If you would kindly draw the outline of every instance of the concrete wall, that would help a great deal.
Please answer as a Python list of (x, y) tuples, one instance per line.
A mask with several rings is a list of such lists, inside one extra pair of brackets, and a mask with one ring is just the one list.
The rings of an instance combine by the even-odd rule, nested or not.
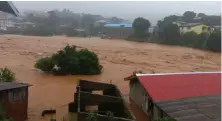
[(133, 29), (132, 28), (120, 27), (104, 27), (102, 31), (107, 35), (113, 38), (115, 38), (124, 39), (133, 33)]
[[(145, 113), (146, 116), (147, 114), (148, 119), (146, 120), (150, 120), (152, 119), (156, 120), (161, 117), (162, 117), (163, 111), (156, 106), (151, 100), (151, 99), (148, 94), (145, 90), (143, 86), (141, 85), (139, 81), (138, 81), (135, 80), (130, 82), (130, 96), (131, 100), (136, 104), (133, 105), (137, 104), (140, 109), (141, 110)], [(140, 115), (144, 115), (144, 114), (140, 114)], [(150, 107), (148, 106), (151, 105)]]
[[(197, 34), (201, 34), (202, 32), (209, 32), (207, 31), (208, 27), (208, 26), (202, 24), (202, 25), (195, 26), (191, 27), (180, 27), (180, 30), (181, 34), (185, 34), (185, 33), (193, 31), (197, 33)], [(205, 30), (203, 31), (202, 28), (205, 27)]]
[(148, 96), (145, 90), (139, 82), (140, 81), (132, 81), (134, 82), (130, 82), (130, 96), (135, 103), (138, 104), (145, 113), (148, 113), (148, 102), (149, 104)]

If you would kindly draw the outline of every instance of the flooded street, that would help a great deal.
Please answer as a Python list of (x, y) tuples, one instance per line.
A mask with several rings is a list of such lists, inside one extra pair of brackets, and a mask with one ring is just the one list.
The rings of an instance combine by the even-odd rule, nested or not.
[[(112, 79), (112, 83), (117, 85), (124, 94), (128, 94), (128, 86), (127, 82), (124, 82), (123, 78), (128, 76), (136, 70), (140, 70), (146, 73), (173, 72), (209, 71), (220, 71), (220, 53), (215, 53), (188, 48), (169, 46), (146, 43), (142, 43), (130, 42), (122, 40), (110, 40), (95, 38), (78, 38), (58, 36), (50, 37), (36, 37), (30, 36), (8, 35), (1, 35), (0, 40), (0, 67), (4, 67), (6, 66), (14, 71), (19, 81), (28, 83), (32, 85), (29, 89), (29, 120), (32, 121), (49, 120), (46, 118), (41, 118), (41, 111), (44, 109), (55, 109), (60, 108), (74, 100), (74, 94), (77, 80), (82, 79), (107, 82), (108, 84)], [(91, 50), (98, 54), (101, 64), (104, 66), (102, 75), (92, 76), (56, 76), (44, 74), (34, 68), (35, 61), (40, 58), (51, 54), (67, 45), (68, 44), (77, 45), (77, 46)]]

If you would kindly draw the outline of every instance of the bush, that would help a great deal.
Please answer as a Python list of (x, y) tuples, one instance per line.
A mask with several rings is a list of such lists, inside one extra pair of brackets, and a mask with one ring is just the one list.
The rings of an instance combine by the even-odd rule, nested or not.
[(0, 82), (11, 82), (15, 81), (15, 75), (12, 71), (7, 68), (0, 68)]
[(44, 57), (46, 58), (42, 58), (37, 61), (35, 65), (35, 68), (38, 68), (45, 72), (49, 72), (53, 69), (54, 65), (52, 62), (52, 59), (49, 57)]
[(50, 57), (39, 59), (35, 65), (35, 67), (45, 72), (51, 72), (57, 75), (76, 74), (85, 74), (89, 75), (96, 74), (100, 74), (102, 69), (102, 67), (99, 63), (99, 60), (96, 54), (86, 49), (77, 50), (76, 47), (77, 46), (71, 46), (67, 45), (63, 50), (61, 50), (54, 54)]
[(192, 31), (190, 32), (188, 32), (181, 36), (181, 38), (180, 45), (185, 46), (192, 47), (196, 47), (199, 40), (198, 34)]
[(216, 31), (212, 33), (209, 37), (207, 41), (206, 47), (207, 46), (206, 48), (212, 51), (219, 52), (221, 52), (221, 31)]

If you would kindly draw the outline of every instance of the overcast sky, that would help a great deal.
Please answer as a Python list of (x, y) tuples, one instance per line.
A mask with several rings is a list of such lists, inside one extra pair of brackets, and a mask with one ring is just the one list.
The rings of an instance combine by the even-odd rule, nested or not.
[(217, 14), (217, 15), (221, 13), (221, 3), (218, 1), (205, 2), (197, 1), (199, 2), (188, 1), (184, 2), (178, 1), (167, 2), (167, 1), (162, 2), (160, 1), (153, 2), (149, 1), (137, 2), (138, 1), (132, 2), (122, 2), (114, 1), (116, 2), (106, 1), (95, 2), (77, 1), (68, 1), (64, 2), (60, 1), (51, 2), (46, 2), (42, 1), (36, 2), (22, 1), (24, 2), (18, 1), (13, 1), (13, 2), (20, 12), (26, 11), (27, 10), (31, 10), (46, 11), (56, 9), (60, 9), (66, 8), (71, 10), (76, 13), (86, 13), (97, 14), (102, 15), (106, 17), (110, 17), (114, 16), (121, 17), (127, 19), (133, 20), (136, 17), (144, 17), (148, 19), (153, 23), (167, 15), (174, 14), (178, 15), (182, 15), (185, 11), (195, 11), (196, 13), (200, 13), (200, 12), (208, 14)]

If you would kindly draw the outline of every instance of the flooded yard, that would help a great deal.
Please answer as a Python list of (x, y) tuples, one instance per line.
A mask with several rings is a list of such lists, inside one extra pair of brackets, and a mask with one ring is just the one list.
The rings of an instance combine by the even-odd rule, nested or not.
[[(128, 94), (129, 91), (127, 82), (124, 82), (123, 78), (128, 76), (136, 70), (140, 70), (146, 73), (180, 72), (203, 71), (220, 71), (220, 60), (221, 58), (220, 53), (216, 53), (181, 47), (160, 45), (147, 43), (142, 43), (130, 42), (122, 40), (109, 40), (97, 38), (79, 38), (58, 36), (50, 37), (18, 36), (20, 35), (0, 35), (0, 67), (4, 67), (6, 66), (15, 72), (18, 81), (28, 83), (32, 85), (29, 89), (29, 120), (32, 121), (49, 120), (40, 116), (43, 109), (55, 109), (62, 108), (70, 102), (74, 100), (74, 94), (77, 80), (82, 79), (97, 81), (101, 81), (109, 83), (111, 82), (119, 87), (123, 94)], [(38, 70), (33, 67), (37, 59), (45, 56), (50, 55), (68, 44), (75, 45), (82, 48), (87, 48), (98, 54), (101, 64), (104, 66), (102, 75), (90, 76), (83, 76), (79, 75), (69, 76), (55, 76), (47, 74), (43, 74)]]

